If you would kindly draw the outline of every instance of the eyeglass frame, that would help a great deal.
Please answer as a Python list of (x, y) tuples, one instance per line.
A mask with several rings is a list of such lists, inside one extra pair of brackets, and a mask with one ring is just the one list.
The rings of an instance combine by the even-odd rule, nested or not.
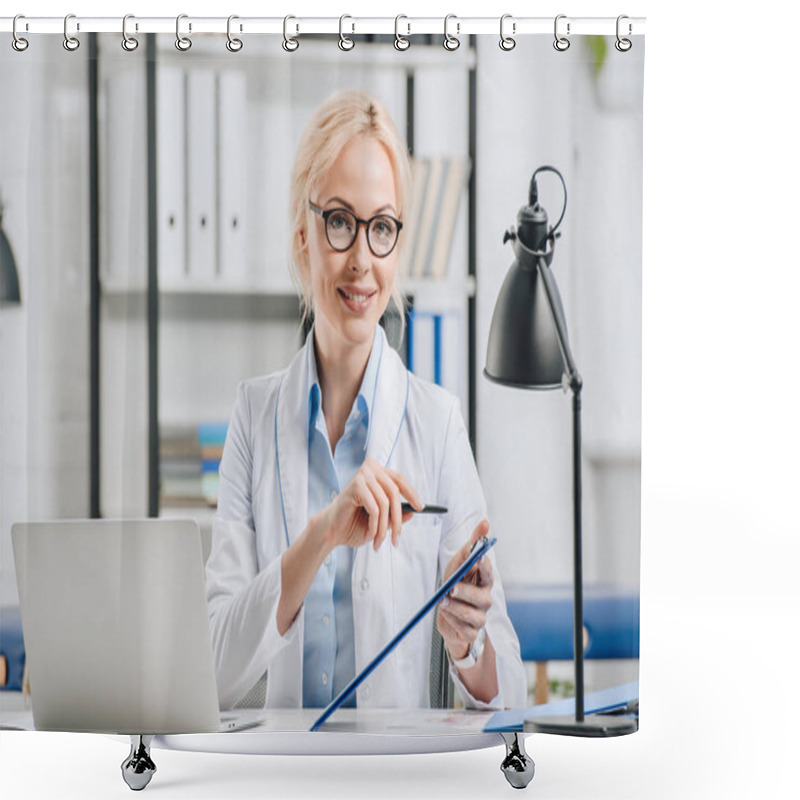
[[(367, 220), (361, 219), (350, 209), (339, 206), (329, 209), (323, 209), (309, 200), (308, 205), (312, 211), (322, 217), (325, 227), (326, 239), (331, 248), (338, 252), (345, 252), (353, 247), (358, 237), (359, 228), (362, 223), (365, 227), (367, 243), (370, 250), (376, 258), (384, 258), (389, 256), (395, 249), (399, 240), (399, 236), (403, 226), (403, 222), (388, 214), (383, 213), (375, 215)], [(330, 240), (327, 227), (328, 217), (335, 212), (345, 212), (354, 218), (356, 222), (356, 229), (351, 243), (345, 248), (341, 249), (334, 246)], [(369, 236), (369, 227), (373, 221), (381, 218), (390, 219), (397, 227), (395, 241), (391, 248), (383, 255), (377, 254), (371, 244)]]

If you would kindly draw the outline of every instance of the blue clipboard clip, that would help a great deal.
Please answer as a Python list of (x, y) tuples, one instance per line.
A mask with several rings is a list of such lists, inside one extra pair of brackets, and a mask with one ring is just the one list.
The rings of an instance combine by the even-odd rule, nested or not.
[(317, 731), (329, 718), (352, 694), (375, 669), (416, 626), (437, 604), (474, 566), (496, 543), (496, 538), (483, 537), (475, 543), (468, 558), (439, 588), (435, 593), (409, 621), (354, 679), (337, 695), (313, 724), (309, 731)]

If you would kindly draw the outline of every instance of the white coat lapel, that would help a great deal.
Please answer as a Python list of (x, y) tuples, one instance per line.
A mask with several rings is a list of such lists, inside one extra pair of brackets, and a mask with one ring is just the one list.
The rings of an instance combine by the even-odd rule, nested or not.
[(379, 325), (375, 334), (384, 338), (381, 358), (370, 423), (370, 429), (366, 455), (386, 467), (393, 451), (404, 421), (409, 389), (408, 371), (396, 351), (389, 344), (382, 329)]
[[(306, 349), (310, 343), (310, 335), (305, 346), (298, 352), (287, 370), (280, 387), (276, 412), (276, 457), (287, 546), (301, 534), (307, 522), (308, 480), (308, 405), (306, 365)], [(376, 334), (384, 337), (383, 347), (374, 397), (366, 455), (385, 466), (391, 457), (404, 420), (409, 388), (408, 373), (398, 354), (387, 342), (382, 328), (378, 326)]]
[(311, 337), (294, 358), (285, 374), (279, 390), (276, 412), (276, 456), (286, 541), (287, 546), (301, 534), (307, 522), (308, 480), (308, 405), (306, 367), (307, 349)]

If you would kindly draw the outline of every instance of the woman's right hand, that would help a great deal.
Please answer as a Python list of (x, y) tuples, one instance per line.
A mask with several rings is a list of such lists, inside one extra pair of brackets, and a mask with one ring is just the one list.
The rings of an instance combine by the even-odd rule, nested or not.
[(356, 548), (370, 542), (377, 552), (391, 528), (392, 544), (396, 544), (401, 532), (402, 525), (414, 515), (410, 512), (403, 513), (401, 508), (402, 496), (418, 511), (424, 507), (417, 493), (402, 474), (383, 466), (367, 457), (358, 471), (344, 489), (323, 512), (327, 540), (330, 547), (345, 545)]

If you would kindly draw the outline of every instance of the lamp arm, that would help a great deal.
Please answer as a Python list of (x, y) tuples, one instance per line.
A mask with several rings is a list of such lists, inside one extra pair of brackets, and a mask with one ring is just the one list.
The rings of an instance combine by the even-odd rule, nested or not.
[(550, 269), (544, 257), (540, 256), (537, 259), (537, 268), (541, 277), (556, 329), (559, 347), (566, 367), (570, 388), (574, 394), (579, 396), (582, 386), (582, 379), (577, 369), (569, 344), (566, 332), (566, 325), (555, 299), (557, 291)]
[(584, 676), (583, 603), (582, 536), (582, 481), (581, 458), (581, 398), (582, 380), (575, 364), (566, 334), (566, 324), (555, 301), (557, 290), (546, 259), (540, 255), (537, 259), (537, 265), (555, 325), (559, 345), (565, 365), (573, 398), (572, 406), (573, 448), (573, 577), (574, 601), (573, 606), (575, 674), (575, 718), (577, 722), (584, 722)]

